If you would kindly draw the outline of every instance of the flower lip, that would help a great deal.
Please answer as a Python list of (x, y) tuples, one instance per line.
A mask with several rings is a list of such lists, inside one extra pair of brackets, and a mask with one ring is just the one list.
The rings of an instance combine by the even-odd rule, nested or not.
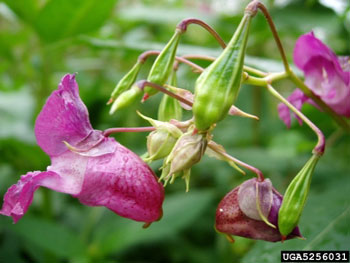
[[(231, 235), (241, 236), (248, 238), (268, 241), (273, 242), (281, 241), (282, 239), (280, 232), (278, 231), (278, 227), (274, 228), (266, 224), (265, 221), (254, 219), (247, 215), (241, 210), (239, 202), (240, 197), (238, 197), (246, 192), (248, 198), (254, 198), (253, 202), (247, 202), (252, 205), (256, 205), (255, 200), (256, 197), (251, 188), (254, 188), (256, 184), (260, 184), (255, 177), (235, 188), (224, 197), (219, 204), (216, 213), (216, 228), (219, 232)], [(278, 226), (277, 222), (278, 218), (278, 212), (282, 202), (282, 195), (272, 187), (272, 194), (271, 207), (268, 216), (268, 221), (273, 225)], [(302, 237), (299, 230), (297, 226), (290, 235), (286, 238), (289, 239), (296, 237)], [(239, 193), (241, 185), (242, 187), (241, 193)], [(251, 210), (257, 210), (254, 206)], [(269, 195), (269, 191), (265, 192)]]
[(104, 206), (121, 216), (138, 221), (151, 222), (158, 220), (161, 216), (164, 197), (164, 189), (149, 166), (145, 163), (133, 152), (116, 142), (114, 138), (104, 136), (102, 132), (93, 129), (90, 123), (87, 109), (79, 96), (78, 86), (75, 80), (75, 75), (67, 74), (62, 79), (57, 90), (53, 91), (36, 120), (35, 127), (35, 133), (39, 146), (51, 157), (51, 165), (43, 172), (30, 172), (20, 178), (18, 183), (10, 187), (5, 195), (3, 204), (0, 214), (11, 216), (16, 223), (27, 211), (33, 199), (34, 192), (41, 186), (60, 192), (66, 193), (78, 198), (81, 203), (91, 206)]
[(66, 141), (75, 146), (77, 144), (86, 137), (88, 136), (93, 129), (90, 123), (87, 108), (81, 100), (79, 96), (78, 86), (74, 74), (67, 74), (62, 79), (57, 90), (53, 91), (37, 118), (35, 124), (35, 135), (39, 146), (50, 156), (57, 156), (68, 150), (66, 147), (61, 141)]

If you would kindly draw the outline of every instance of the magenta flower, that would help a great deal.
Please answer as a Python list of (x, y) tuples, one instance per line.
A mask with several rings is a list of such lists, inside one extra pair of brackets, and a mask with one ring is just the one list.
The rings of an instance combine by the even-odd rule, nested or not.
[[(74, 75), (66, 74), (56, 90), (51, 94), (35, 122), (35, 133), (38, 145), (51, 157), (51, 165), (43, 172), (37, 171), (28, 173), (22, 176), (18, 183), (10, 187), (5, 195), (3, 205), (0, 214), (11, 216), (16, 223), (26, 212), (32, 201), (34, 193), (40, 186), (46, 187), (56, 191), (66, 193), (78, 198), (81, 203), (91, 206), (104, 206), (121, 216), (138, 221), (151, 222), (159, 219), (162, 213), (162, 204), (164, 197), (163, 185), (159, 184), (153, 171), (135, 154), (117, 142), (112, 138), (104, 136), (101, 131), (93, 130), (90, 123), (87, 109), (79, 97), (78, 87)], [(70, 145), (69, 149), (64, 142)]]
[[(350, 65), (349, 58), (345, 57), (337, 57), (330, 48), (325, 45), (310, 32), (302, 36), (297, 40), (294, 51), (294, 61), (297, 67), (303, 71), (305, 76), (305, 84), (311, 89), (314, 94), (318, 96), (330, 107), (338, 114), (346, 117), (350, 117)], [(296, 89), (289, 97), (288, 99), (296, 108), (300, 109), (304, 103), (309, 103), (315, 105), (315, 103), (310, 99), (300, 90)], [(280, 117), (289, 128), (291, 123), (290, 111), (284, 104), (280, 104), (278, 107)], [(297, 120), (301, 123), (300, 119)]]
[[(282, 237), (278, 229), (278, 213), (282, 202), (283, 196), (275, 189), (274, 189), (270, 180), (266, 178), (263, 182), (259, 182), (256, 178), (254, 178), (247, 181), (235, 188), (224, 197), (219, 204), (216, 213), (216, 228), (219, 232), (231, 235), (274, 242), (281, 241)], [(297, 226), (286, 239), (290, 239), (296, 237), (302, 237)]]

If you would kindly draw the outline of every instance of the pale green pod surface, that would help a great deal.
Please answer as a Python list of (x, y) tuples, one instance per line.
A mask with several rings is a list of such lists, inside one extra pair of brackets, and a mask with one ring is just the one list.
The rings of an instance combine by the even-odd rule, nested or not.
[(141, 97), (142, 91), (139, 87), (135, 86), (132, 86), (132, 88), (120, 94), (118, 98), (113, 103), (109, 113), (112, 114), (119, 109), (124, 108), (128, 106), (136, 100)]
[[(158, 109), (158, 120), (167, 122), (173, 119), (181, 120), (182, 118), (182, 108), (179, 102), (175, 99), (165, 94), (164, 94)], [(173, 71), (171, 76), (170, 85), (175, 86), (177, 85), (176, 75), (176, 71)]]
[(238, 27), (228, 45), (218, 58), (207, 68), (202, 73), (197, 80), (195, 86), (195, 95), (193, 107), (196, 128), (203, 131), (209, 129), (211, 125), (223, 119), (227, 114), (231, 106), (234, 102), (238, 94), (241, 85), (241, 81), (246, 47), (252, 14), (246, 13), (243, 17)]
[(161, 159), (169, 155), (175, 144), (177, 140), (177, 138), (173, 137), (171, 134), (164, 130), (157, 130), (155, 131), (151, 132), (149, 136), (147, 138), (147, 148), (149, 156), (150, 157), (146, 159), (150, 161)]
[[(178, 28), (173, 36), (158, 56), (153, 64), (153, 65), (147, 78), (147, 81), (155, 83), (159, 85), (164, 85), (168, 79), (171, 73), (175, 58), (177, 49), (181, 34)], [(150, 96), (156, 94), (158, 91), (153, 88), (149, 87), (145, 87), (144, 91)]]
[(314, 154), (312, 157), (305, 165), (295, 177), (289, 185), (284, 195), (283, 201), (279, 211), (278, 218), (278, 225), (280, 233), (284, 236), (286, 236), (292, 232), (292, 231), (297, 225), (303, 210), (308, 195), (312, 177), (314, 169), (320, 156)]
[(131, 88), (135, 81), (141, 68), (142, 64), (139, 60), (133, 67), (118, 83), (112, 93), (110, 101), (114, 101), (121, 93)]

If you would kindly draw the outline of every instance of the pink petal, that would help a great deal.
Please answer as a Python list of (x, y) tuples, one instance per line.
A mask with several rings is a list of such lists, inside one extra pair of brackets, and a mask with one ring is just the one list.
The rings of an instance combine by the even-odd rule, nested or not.
[(21, 178), (17, 184), (10, 187), (5, 196), (3, 207), (0, 213), (9, 216), (16, 222), (25, 214), (32, 201), (34, 193), (39, 186), (43, 186), (59, 192), (70, 194), (78, 198), (84, 204), (94, 206), (105, 206), (120, 215), (137, 221), (150, 222), (160, 219), (162, 212), (162, 203), (164, 199), (164, 190), (151, 169), (137, 155), (118, 143), (114, 139), (103, 136), (101, 131), (93, 130), (90, 124), (87, 110), (79, 96), (78, 88), (74, 75), (67, 74), (62, 80), (57, 91), (53, 92), (36, 120), (35, 131), (38, 143), (41, 147), (51, 158), (51, 163), (46, 172), (31, 172)]
[(66, 141), (71, 144), (75, 145), (89, 135), (92, 129), (86, 107), (81, 100), (79, 96), (78, 86), (75, 79), (75, 75), (67, 74), (62, 79), (57, 89), (51, 94), (38, 117), (35, 124), (35, 133), (38, 145), (50, 156), (56, 156), (67, 150), (66, 146), (61, 142)]
[(267, 179), (262, 182), (258, 182), (257, 179), (253, 178), (241, 184), (238, 193), (238, 203), (240, 208), (244, 214), (250, 218), (257, 220), (262, 220), (257, 208), (257, 202), (256, 204), (257, 197), (257, 193), (256, 191), (258, 186), (259, 198), (260, 206), (262, 214), (267, 218), (270, 212), (272, 201), (272, 185), (271, 180)]
[(333, 51), (314, 36), (313, 31), (303, 35), (299, 37), (295, 45), (293, 56), (294, 58), (294, 62), (300, 69), (304, 70), (304, 68), (309, 61), (311, 59), (315, 57), (322, 57), (327, 60), (332, 61), (337, 69), (341, 71), (341, 68), (336, 55), (333, 52)]
[[(343, 116), (350, 117), (350, 105), (349, 101), (350, 91), (350, 64), (348, 58), (341, 57), (337, 57), (330, 48), (329, 48), (318, 39), (313, 36), (315, 35), (311, 32), (302, 36), (297, 40), (294, 52), (294, 61), (297, 66), (304, 71), (305, 77), (305, 84), (329, 106), (337, 113)], [(284, 117), (288, 124), (288, 117)], [(286, 116), (286, 111), (281, 115)], [(308, 103), (312, 102), (310, 99)]]
[(56, 184), (59, 185), (60, 183), (60, 179), (59, 175), (53, 172), (41, 172), (38, 171), (34, 172), (30, 172), (25, 175), (21, 177), (17, 184), (11, 186), (8, 190), (4, 197), (4, 201), (0, 214), (12, 217), (15, 223), (25, 214), (28, 208), (31, 204), (33, 199), (33, 195), (36, 190), (41, 186), (45, 186), (50, 188), (53, 187), (57, 188)]
[[(273, 242), (281, 241), (281, 234), (277, 228), (272, 228), (262, 221), (253, 219), (248, 216), (240, 209), (239, 198), (239, 191), (244, 192), (248, 189), (256, 184), (256, 178), (247, 181), (241, 185), (235, 188), (224, 197), (219, 204), (216, 213), (216, 221), (215, 225), (217, 230), (222, 233), (245, 237), (247, 238), (263, 240)], [(262, 185), (262, 193), (268, 193), (266, 201), (270, 200), (270, 210), (268, 218), (269, 222), (276, 226), (278, 225), (278, 214), (282, 201), (282, 195), (272, 187), (271, 181)], [(287, 238), (288, 240), (297, 236), (302, 237), (297, 226)], [(247, 195), (254, 199), (251, 205), (256, 207), (255, 197), (251, 195), (248, 190)], [(272, 188), (272, 199), (270, 195), (270, 185)], [(242, 185), (245, 189), (239, 190)]]
[(82, 189), (80, 193), (76, 195), (82, 204), (93, 206), (105, 206), (121, 216), (129, 218), (137, 221), (150, 222), (160, 219), (161, 214), (161, 208), (164, 197), (164, 193), (163, 186), (158, 181), (152, 170), (137, 155), (118, 143), (112, 138), (108, 138), (108, 143), (116, 145), (116, 151), (112, 154), (89, 158)]
[(346, 84), (343, 79), (339, 72), (335, 70), (334, 65), (329, 61), (319, 57), (311, 60), (305, 67), (305, 84), (329, 106), (337, 113), (344, 116), (350, 117), (350, 104), (349, 100), (350, 94), (350, 83)]
[(220, 232), (232, 235), (240, 236), (253, 239), (258, 239), (272, 242), (276, 242), (281, 240), (281, 235), (278, 230), (267, 225), (265, 222), (257, 220), (252, 219), (245, 215), (241, 210), (238, 204), (238, 193), (239, 187), (236, 187), (223, 198), (219, 204), (216, 213), (216, 229)]
[[(301, 91), (302, 90), (297, 89), (293, 91), (293, 92), (287, 99), (289, 102), (299, 110), (300, 110), (303, 104), (310, 101), (308, 97)], [(279, 117), (283, 120), (287, 127), (290, 128), (291, 124), (291, 119), (290, 110), (285, 104), (281, 103), (278, 106)], [(302, 122), (300, 118), (299, 118), (294, 114), (294, 115), (298, 120), (301, 125)]]

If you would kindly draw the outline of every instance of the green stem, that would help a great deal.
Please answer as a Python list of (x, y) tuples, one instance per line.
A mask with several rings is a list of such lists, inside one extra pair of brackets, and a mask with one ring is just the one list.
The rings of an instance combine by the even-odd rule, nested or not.
[(266, 79), (264, 78), (256, 77), (252, 76), (245, 72), (243, 72), (242, 82), (245, 84), (248, 84), (256, 86), (266, 87), (266, 86), (268, 83)]
[(266, 87), (267, 85), (279, 80), (284, 79), (289, 77), (288, 73), (287, 72), (267, 73), (266, 73), (264, 77), (255, 77), (250, 75), (246, 72), (244, 72), (243, 75), (243, 83), (257, 86)]
[(318, 141), (316, 146), (314, 147), (313, 152), (314, 154), (319, 155), (321, 156), (324, 152), (325, 146), (325, 138), (323, 134), (319, 128), (312, 122), (301, 112), (297, 109), (286, 99), (281, 95), (269, 84), (266, 87), (269, 92), (275, 97), (285, 104), (291, 110), (301, 119), (314, 131), (318, 138)]
[(289, 71), (289, 77), (293, 82), (304, 94), (315, 102), (321, 109), (332, 117), (345, 131), (350, 132), (350, 127), (349, 125), (344, 118), (339, 115), (323, 101), (317, 96), (306, 86), (302, 80), (295, 75), (293, 71)]
[(243, 68), (244, 71), (248, 73), (253, 74), (259, 77), (265, 77), (269, 74), (267, 73), (252, 67), (244, 65)]

